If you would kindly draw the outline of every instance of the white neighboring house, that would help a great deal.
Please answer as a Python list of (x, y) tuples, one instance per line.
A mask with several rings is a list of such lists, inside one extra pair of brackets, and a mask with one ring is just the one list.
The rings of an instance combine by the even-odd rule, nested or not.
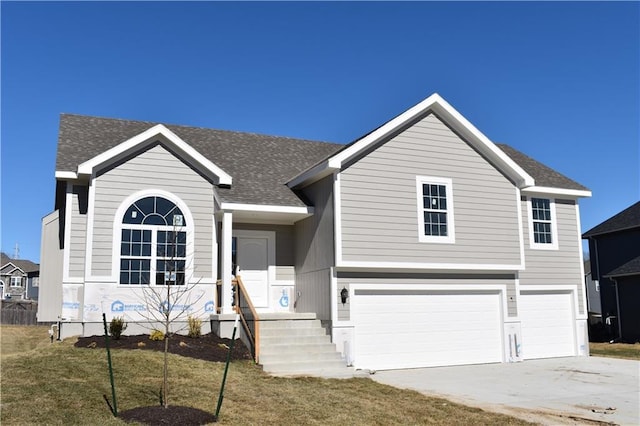
[[(247, 133), (63, 114), (61, 118), (56, 168), (56, 203), (53, 212), (43, 219), (41, 321), (65, 319), (69, 333), (100, 333), (101, 311), (135, 320), (142, 308), (133, 295), (143, 286), (163, 286), (170, 280), (162, 247), (178, 216), (182, 227), (179, 275), (205, 295), (199, 308), (208, 313), (232, 313), (231, 276), (238, 267), (258, 312), (315, 312), (346, 359), (358, 368), (385, 369), (512, 361), (525, 359), (588, 354), (583, 268), (578, 199), (592, 195), (588, 189), (509, 146), (493, 143), (436, 93), (356, 141), (343, 145)], [(215, 282), (222, 282), (220, 294), (216, 294)]]

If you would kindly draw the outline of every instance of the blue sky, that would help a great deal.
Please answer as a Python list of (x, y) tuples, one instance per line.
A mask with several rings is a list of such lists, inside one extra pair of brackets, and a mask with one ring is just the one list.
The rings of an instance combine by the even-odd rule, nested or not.
[(491, 2), (328, 3), (110, 2), (1, 2), (1, 156), (2, 250), (11, 255), (19, 243), (20, 257), (39, 261), (41, 218), (53, 210), (55, 159), (59, 113), (73, 113), (216, 128), (348, 143), (429, 96), (436, 91), (493, 141), (509, 144), (590, 188), (594, 197), (580, 201), (583, 232), (640, 199), (640, 2)]

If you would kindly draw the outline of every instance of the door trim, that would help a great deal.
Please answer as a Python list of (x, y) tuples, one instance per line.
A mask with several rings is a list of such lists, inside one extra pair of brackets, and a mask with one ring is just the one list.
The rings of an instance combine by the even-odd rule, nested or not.
[(276, 275), (276, 267), (275, 263), (276, 253), (276, 235), (275, 231), (251, 230), (234, 230), (232, 232), (232, 237), (240, 238), (244, 237), (263, 238), (267, 238), (267, 261), (268, 267), (267, 274), (268, 278), (267, 287), (268, 307), (271, 307), (270, 299), (271, 293), (271, 286), (275, 283)]

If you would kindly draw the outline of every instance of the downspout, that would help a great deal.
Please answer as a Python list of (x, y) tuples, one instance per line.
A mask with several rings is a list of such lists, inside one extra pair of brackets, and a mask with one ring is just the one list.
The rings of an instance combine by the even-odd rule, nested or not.
[(616, 292), (616, 306), (617, 312), (618, 336), (618, 337), (619, 342), (622, 338), (621, 317), (619, 299), (619, 286), (617, 281), (614, 277), (609, 278), (614, 282), (614, 284)]

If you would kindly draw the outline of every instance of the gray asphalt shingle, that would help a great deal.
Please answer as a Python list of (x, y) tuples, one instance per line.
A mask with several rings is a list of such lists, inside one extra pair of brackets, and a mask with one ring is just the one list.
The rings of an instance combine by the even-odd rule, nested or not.
[[(287, 181), (338, 152), (346, 146), (340, 144), (248, 133), (163, 124), (213, 163), (233, 177), (233, 185), (229, 188), (218, 188), (222, 201), (249, 204), (300, 206), (305, 205), (286, 185)], [(78, 165), (160, 123), (105, 118), (68, 114), (61, 114), (56, 166), (56, 171), (76, 172)], [(567, 189), (588, 190), (585, 187), (507, 145), (498, 144), (502, 150), (536, 180), (536, 185)]]
[(597, 235), (610, 233), (633, 228), (640, 227), (640, 201), (639, 201), (619, 213), (599, 224), (583, 234), (583, 238), (588, 238)]

